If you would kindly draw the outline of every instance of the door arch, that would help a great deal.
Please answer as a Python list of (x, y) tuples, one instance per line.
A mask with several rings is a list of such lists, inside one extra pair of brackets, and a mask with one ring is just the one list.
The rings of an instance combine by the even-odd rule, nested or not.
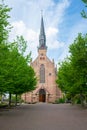
[(46, 91), (44, 89), (40, 89), (39, 92), (39, 102), (46, 102)]

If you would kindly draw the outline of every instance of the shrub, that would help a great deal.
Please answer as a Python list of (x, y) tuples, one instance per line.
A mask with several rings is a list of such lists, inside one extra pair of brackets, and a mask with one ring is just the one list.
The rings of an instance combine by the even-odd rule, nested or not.
[(64, 98), (60, 98), (55, 101), (55, 103), (60, 104), (61, 103), (65, 103), (65, 98), (63, 97)]

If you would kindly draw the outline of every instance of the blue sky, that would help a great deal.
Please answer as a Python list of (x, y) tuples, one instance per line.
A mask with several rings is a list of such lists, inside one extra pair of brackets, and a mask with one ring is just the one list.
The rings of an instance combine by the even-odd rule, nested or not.
[(12, 31), (10, 34), (10, 40), (11, 40), (15, 39), (16, 35), (23, 35), (26, 40), (28, 41), (28, 45), (26, 53), (29, 53), (31, 50), (33, 59), (35, 59), (37, 55), (37, 47), (39, 44), (39, 36), (41, 17), (41, 10), (43, 10), (44, 23), (45, 27), (46, 37), (47, 41), (46, 43), (48, 47), (47, 56), (51, 59), (55, 58), (54, 59), (56, 63), (63, 60), (69, 53), (68, 52), (68, 48), (71, 43), (73, 43), (74, 39), (77, 37), (78, 33), (83, 33), (83, 34), (87, 33), (87, 20), (82, 18), (80, 12), (85, 8), (84, 3), (80, 0), (4, 0), (6, 4), (13, 8), (12, 9), (10, 13), (11, 16), (10, 21), (13, 27)]

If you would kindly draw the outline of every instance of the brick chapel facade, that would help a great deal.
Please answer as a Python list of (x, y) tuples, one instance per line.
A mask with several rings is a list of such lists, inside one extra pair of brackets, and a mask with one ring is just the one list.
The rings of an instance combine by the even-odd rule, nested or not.
[(56, 78), (57, 68), (55, 66), (54, 60), (52, 61), (47, 57), (47, 53), (46, 38), (44, 26), (43, 17), (42, 15), (41, 20), (41, 25), (39, 38), (38, 55), (36, 59), (31, 63), (31, 65), (33, 68), (36, 74), (37, 79), (38, 81), (36, 87), (37, 88), (33, 91), (31, 92), (28, 92), (22, 95), (22, 99), (26, 102), (29, 103), (46, 102), (51, 103), (55, 102), (56, 99), (60, 98), (62, 94), (61, 93), (61, 92), (56, 83)]

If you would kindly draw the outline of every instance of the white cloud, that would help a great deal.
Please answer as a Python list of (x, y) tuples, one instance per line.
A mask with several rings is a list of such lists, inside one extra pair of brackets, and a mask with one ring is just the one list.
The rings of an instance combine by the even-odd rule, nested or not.
[(78, 22), (80, 23), (75, 24), (71, 29), (69, 33), (68, 39), (67, 40), (62, 49), (62, 52), (64, 52), (60, 55), (59, 60), (61, 61), (65, 60), (63, 59), (70, 55), (69, 51), (69, 47), (71, 43), (72, 44), (77, 36), (78, 36), (78, 32), (79, 33), (85, 34), (87, 31), (87, 25), (86, 27), (87, 23), (87, 20), (83, 19), (82, 19)]
[[(11, 41), (15, 39), (17, 35), (19, 35), (17, 36), (24, 35), (22, 36), (26, 39), (24, 40), (27, 40), (27, 44), (28, 48), (27, 46), (27, 52), (25, 53), (29, 53), (30, 51), (34, 52), (38, 45), (38, 32), (35, 32), (35, 30), (28, 28), (27, 27), (23, 21), (16, 21), (12, 23), (13, 28), (12, 29), (11, 33), (10, 34), (10, 39), (9, 37), (10, 41)], [(36, 56), (36, 53), (33, 53), (33, 57)]]
[(54, 34), (56, 34), (60, 31), (56, 28), (50, 27), (48, 28), (46, 33), (47, 37), (54, 36), (56, 35)]
[(54, 5), (50, 7), (50, 11), (49, 8), (49, 6), (47, 11), (46, 13), (49, 15), (49, 20), (48, 27), (49, 25), (53, 26), (58, 27), (61, 22), (62, 22), (64, 17), (65, 11), (69, 6), (70, 4), (69, 0), (63, 0), (59, 1), (59, 2), (54, 4)]
[(25, 23), (24, 25), (23, 21), (18, 21), (20, 22), (16, 21), (11, 24), (13, 28), (12, 29), (10, 36), (11, 40), (15, 38), (17, 34), (18, 35), (24, 35), (24, 31), (26, 30)]
[[(39, 44), (39, 32), (36, 31), (32, 29), (28, 28), (27, 27), (24, 23), (23, 21), (20, 21), (16, 22), (18, 21), (12, 23), (13, 28), (10, 34), (10, 40), (11, 40), (15, 39), (17, 35), (23, 35), (26, 41), (27, 39), (28, 43), (28, 48), (27, 52), (28, 54), (28, 50), (33, 52), (33, 50), (34, 52)], [(60, 47), (63, 47), (64, 45), (64, 43), (60, 42), (57, 40), (58, 35), (58, 31), (59, 32), (57, 28), (49, 27), (48, 29), (47, 27), (46, 35), (47, 39), (47, 43), (46, 43), (48, 47), (48, 48), (52, 50), (52, 49), (56, 49)], [(34, 56), (33, 57), (37, 54), (33, 54)]]
[(46, 29), (48, 30), (46, 32), (47, 40), (47, 44), (49, 49), (56, 49), (64, 46), (64, 43), (58, 41), (57, 39), (59, 30), (56, 28), (50, 27)]
[(87, 23), (87, 20), (83, 19), (82, 19), (78, 22), (80, 23), (75, 24), (71, 29), (70, 34), (69, 32), (69, 37), (67, 41), (68, 44), (74, 43), (73, 42), (78, 35), (78, 33), (87, 33), (87, 25), (86, 27)]
[(35, 41), (36, 38), (37, 40), (37, 31), (36, 33), (33, 29), (27, 28), (27, 27), (23, 21), (16, 21), (12, 23), (13, 28), (11, 32), (11, 39), (13, 36), (13, 38), (17, 35), (23, 35), (27, 41), (31, 41), (31, 42)]
[[(37, 50), (36, 49), (39, 44), (39, 36), (40, 22), (40, 15), (41, 9), (44, 9), (43, 14), (45, 27), (47, 40), (48, 52), (51, 48), (51, 50), (57, 49), (64, 46), (64, 43), (59, 41), (58, 39), (59, 29), (59, 25), (63, 20), (64, 13), (66, 9), (69, 5), (69, 0), (61, 0), (61, 1), (56, 3), (52, 0), (28, 0), (30, 1), (26, 0), (27, 1), (22, 0), (18, 1), (16, 0), (17, 2), (17, 8), (16, 7), (16, 2), (14, 2), (13, 2), (15, 5), (13, 9), (13, 13), (15, 11), (16, 16), (15, 17), (16, 21), (12, 21), (12, 24), (14, 28), (12, 30), (10, 37), (11, 40), (15, 38), (16, 35), (23, 35), (25, 39), (26, 40), (28, 41), (28, 45), (27, 54), (31, 49), (33, 58), (35, 58), (37, 54)], [(21, 20), (20, 18), (21, 16)]]

